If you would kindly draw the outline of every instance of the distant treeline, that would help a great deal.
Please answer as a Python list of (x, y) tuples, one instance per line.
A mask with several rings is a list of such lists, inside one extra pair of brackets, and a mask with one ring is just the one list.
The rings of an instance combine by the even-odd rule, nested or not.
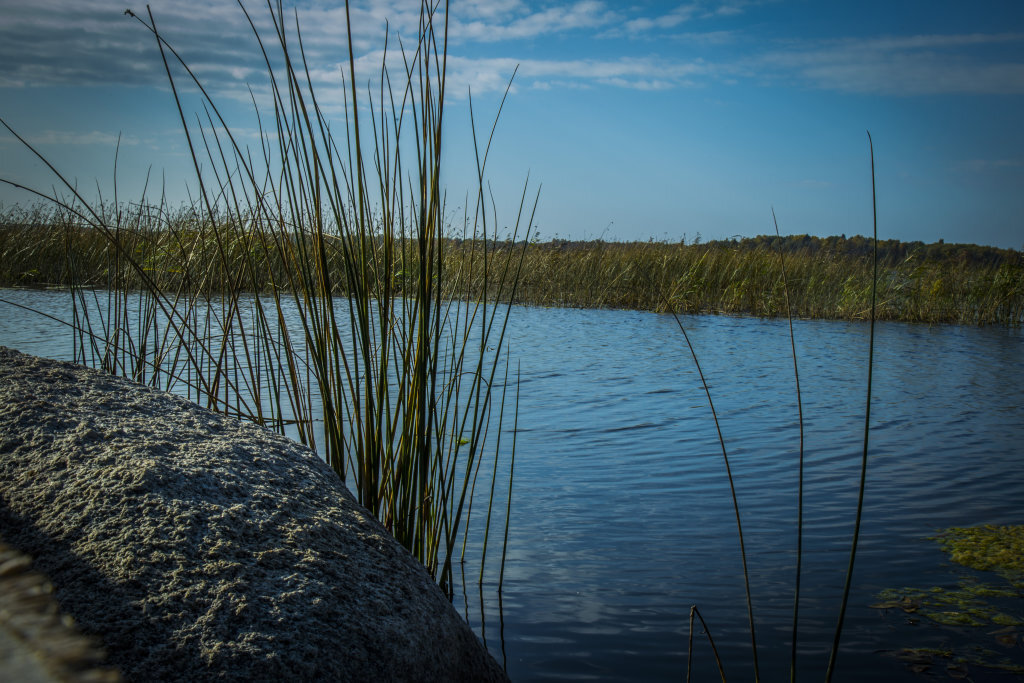
[[(918, 241), (904, 242), (891, 239), (878, 241), (878, 255), (880, 264), (895, 265), (913, 258), (933, 263), (984, 265), (998, 265), (1003, 263), (1020, 264), (1023, 256), (1021, 251), (972, 244), (946, 243), (942, 240), (931, 244)], [(792, 254), (818, 254), (854, 257), (870, 257), (873, 249), (872, 240), (859, 235), (848, 238), (844, 235), (821, 238), (808, 235), (773, 236), (763, 235), (757, 237), (707, 242), (708, 246), (739, 249), (744, 251), (767, 250)]]
[[(524, 264), (515, 294), (517, 304), (780, 316), (788, 313), (783, 264), (788, 282), (789, 307), (796, 318), (865, 319), (870, 311), (872, 240), (860, 236), (820, 238), (802, 235), (781, 237), (768, 236), (701, 243), (572, 241), (490, 243), (490, 253), (521, 256)], [(115, 279), (150, 278), (159, 280), (164, 290), (213, 294), (227, 290), (263, 291), (293, 287), (298, 276), (294, 263), (319, 257), (312, 235), (292, 235), (287, 245), (250, 226), (221, 226), (215, 231), (184, 218), (138, 223), (116, 229), (120, 249), (115, 249), (109, 236), (47, 215), (35, 214), (32, 220), (10, 212), (0, 218), (0, 286), (70, 286), (109, 287)], [(1024, 320), (1024, 260), (1020, 251), (973, 245), (888, 241), (879, 241), (878, 317), (882, 319), (935, 323), (1020, 325)], [(450, 291), (491, 299), (498, 295), (493, 274), (485, 288), (482, 275), (483, 251), (480, 241), (451, 238), (440, 243), (444, 258), (443, 276)], [(366, 271), (389, 285), (381, 290), (398, 295), (414, 290), (418, 271), (418, 249), (405, 242), (390, 272), (378, 272), (377, 244), (366, 243)], [(328, 235), (322, 242), (324, 260), (336, 294), (349, 294), (340, 240)]]

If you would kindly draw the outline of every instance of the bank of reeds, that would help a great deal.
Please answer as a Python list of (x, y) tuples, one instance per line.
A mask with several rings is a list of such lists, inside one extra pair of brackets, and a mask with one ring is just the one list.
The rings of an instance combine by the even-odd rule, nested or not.
[[(500, 475), (495, 434), (504, 419), (504, 333), (521, 265), (522, 250), (496, 249), (485, 177), (489, 138), (473, 130), (480, 187), (458, 227), (460, 236), (481, 248), (448, 254), (450, 228), (441, 165), (447, 56), (446, 25), (435, 25), (437, 4), (422, 4), (418, 34), (396, 51), (386, 47), (374, 90), (362, 90), (349, 35), (348, 64), (344, 74), (345, 109), (340, 121), (329, 120), (320, 107), (304, 58), (299, 20), (287, 18), (280, 2), (267, 5), (271, 35), (254, 32), (254, 57), (265, 63), (271, 102), (261, 113), (261, 148), (253, 150), (240, 145), (201, 82), (161, 32), (152, 13), (133, 17), (151, 34), (162, 57), (195, 170), (194, 204), (173, 212), (161, 203), (91, 204), (52, 166), (60, 194), (35, 193), (48, 201), (39, 210), (8, 212), (0, 229), (1, 279), (10, 284), (58, 284), (72, 287), (77, 360), (160, 387), (184, 387), (196, 402), (293, 434), (319, 451), (358, 498), (450, 593), (478, 478)], [(183, 92), (198, 93), (200, 115), (188, 114)], [(529, 226), (531, 218), (525, 187), (518, 220)], [(486, 528), (475, 546), (487, 553)], [(33, 146), (0, 120), (31, 152)]]
[[(734, 314), (774, 317), (786, 314), (785, 292), (777, 248), (768, 243), (746, 248), (726, 242), (704, 244), (553, 241), (544, 243), (487, 242), (485, 247), (503, 255), (525, 249), (523, 275), (516, 284), (515, 302), (529, 305), (629, 309)], [(971, 259), (963, 248), (940, 258), (926, 245), (917, 245), (879, 264), (877, 317), (881, 320), (933, 323), (1018, 325), (1024, 323), (1024, 255), (1012, 250), (991, 250), (986, 259)], [(169, 288), (183, 285), (188, 261), (206, 265), (202, 278), (186, 284), (212, 293), (226, 289), (235, 264), (247, 258), (253, 265), (253, 278), (246, 286), (262, 292), (283, 281), (287, 266), (274, 250), (236, 236), (219, 247), (211, 238), (204, 239), (186, 210), (157, 219), (143, 211), (137, 225), (120, 232), (124, 251), (137, 254), (153, 277)], [(91, 286), (106, 287), (116, 250), (96, 231), (74, 228), (56, 212), (10, 210), (0, 218), (0, 284), (33, 286), (68, 284), (67, 242), (71, 240), (81, 280)], [(790, 306), (797, 318), (865, 319), (870, 306), (871, 256), (845, 249), (842, 239), (830, 249), (796, 248), (787, 252)], [(484, 242), (455, 238), (457, 226), (447, 225), (442, 241), (446, 273), (464, 278), (454, 288), (477, 299), (509, 296), (459, 266), (464, 260), (480, 257)], [(418, 252), (400, 249), (387, 272), (373, 275), (389, 278), (396, 293), (404, 296), (416, 290)], [(324, 254), (331, 271), (345, 273), (346, 263), (340, 242), (327, 241)], [(338, 277), (332, 285), (336, 294), (348, 294), (346, 278)], [(227, 259), (221, 259), (217, 248), (226, 249)]]
[[(519, 301), (537, 304), (662, 310), (666, 307), (689, 313), (724, 313), (774, 317), (786, 315), (786, 294), (778, 252), (769, 246), (742, 250), (726, 243), (709, 244), (647, 243), (562, 243), (536, 244), (528, 251)], [(935, 323), (985, 324), (1021, 324), (1024, 320), (1024, 259), (1010, 251), (1002, 262), (981, 264), (930, 261), (913, 254), (901, 262), (880, 265), (877, 319)], [(870, 255), (851, 255), (824, 252), (794, 251), (785, 255), (792, 315), (799, 318), (867, 319), (871, 305), (872, 263)]]

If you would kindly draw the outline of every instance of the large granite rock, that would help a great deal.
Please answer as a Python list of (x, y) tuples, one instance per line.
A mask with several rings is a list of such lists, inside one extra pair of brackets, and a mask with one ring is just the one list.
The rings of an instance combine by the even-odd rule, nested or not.
[(4, 540), (34, 557), (36, 568), (50, 577), (62, 609), (74, 617), (83, 632), (101, 637), (111, 662), (130, 680), (192, 681), (205, 680), (504, 680), (505, 675), (425, 571), (348, 492), (335, 474), (308, 449), (256, 426), (214, 414), (181, 398), (74, 365), (37, 358), (0, 347), (0, 527)]

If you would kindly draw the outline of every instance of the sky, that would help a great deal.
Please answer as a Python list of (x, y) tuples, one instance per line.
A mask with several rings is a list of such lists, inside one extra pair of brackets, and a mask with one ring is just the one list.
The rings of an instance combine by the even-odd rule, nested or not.
[[(653, 0), (452, 0), (449, 10), (444, 182), (451, 197), (464, 197), (475, 181), (469, 102), (479, 128), (487, 128), (517, 67), (496, 131), (487, 169), (500, 222), (513, 223), (524, 183), (541, 194), (533, 225), (540, 238), (693, 241), (772, 234), (774, 209), (782, 234), (871, 235), (872, 225), (871, 172), (867, 130), (874, 142), (880, 239), (966, 242), (1024, 250), (1024, 1), (702, 0), (694, 3)], [(187, 200), (195, 176), (156, 41), (125, 9), (146, 17), (146, 6), (130, 0), (0, 0), (0, 117), (91, 199), (126, 202), (166, 195), (172, 204)], [(237, 135), (259, 144), (252, 97), (266, 115), (266, 75), (252, 30), (236, 0), (149, 0), (158, 28), (198, 75)], [(349, 57), (343, 1), (304, 0), (284, 4), (296, 8), (315, 88), (327, 114), (342, 125), (343, 92), (339, 70)], [(350, 5), (358, 81), (375, 78), (387, 35), (392, 59), (398, 39), (415, 44), (419, 0), (354, 0)], [(51, 193), (58, 179), (11, 134), (0, 126), (0, 179)], [(32, 205), (33, 195), (0, 182), (0, 204)], [(258, 29), (267, 28), (267, 5), (247, 0)]]

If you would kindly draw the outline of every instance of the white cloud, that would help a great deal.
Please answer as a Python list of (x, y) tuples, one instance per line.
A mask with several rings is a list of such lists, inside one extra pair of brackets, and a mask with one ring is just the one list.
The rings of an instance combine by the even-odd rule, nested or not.
[(698, 10), (697, 5), (692, 4), (678, 6), (669, 13), (653, 17), (639, 17), (625, 22), (624, 27), (628, 33), (633, 34), (650, 31), (656, 29), (668, 29), (673, 28), (691, 19)]
[(721, 16), (734, 16), (743, 13), (744, 10), (740, 7), (733, 5), (724, 5), (718, 8), (715, 13)]
[(464, 21), (456, 17), (449, 21), (450, 36), (456, 40), (467, 40), (483, 42), (528, 39), (550, 34), (585, 29), (595, 29), (609, 25), (619, 20), (620, 14), (607, 8), (605, 3), (592, 0), (582, 0), (568, 5), (553, 5), (534, 12), (512, 11), (480, 17), (474, 20)]
[[(746, 10), (751, 2), (685, 2), (669, 6), (664, 12), (640, 16), (636, 7), (599, 0), (526, 2), (522, 0), (460, 0), (450, 20), (449, 64), (452, 95), (503, 89), (517, 64), (521, 65), (517, 83), (526, 87), (591, 87), (601, 84), (638, 89), (686, 88), (719, 78), (744, 79), (850, 92), (902, 95), (964, 93), (1024, 93), (1024, 60), (1007, 57), (1024, 47), (1022, 34), (911, 35), (825, 41), (792, 41), (774, 50), (745, 42), (741, 31), (672, 33), (710, 16), (729, 16)], [(61, 85), (165, 85), (166, 77), (154, 37), (134, 19), (124, 16), (124, 0), (38, 0), (6, 8), (0, 30), (0, 87), (16, 88)], [(149, 0), (158, 27), (215, 96), (248, 100), (250, 86), (266, 102), (267, 90), (265, 66), (246, 17), (231, 0)], [(344, 99), (339, 70), (348, 60), (346, 10), (337, 0), (301, 0), (300, 17), (304, 50), (323, 106), (338, 111)], [(419, 25), (420, 0), (360, 0), (350, 5), (360, 85), (379, 74), (382, 41), (389, 30), (392, 76), (402, 74), (398, 35), (411, 50)], [(703, 55), (726, 43), (736, 49), (715, 63), (681, 59), (677, 53), (666, 56), (536, 59), (520, 41), (575, 32), (581, 38), (667, 38), (696, 47)], [(256, 0), (248, 0), (252, 19), (265, 38), (272, 60), (279, 60), (266, 7)], [(471, 42), (504, 54), (474, 60)], [(285, 24), (293, 26), (293, 10), (285, 8)], [(145, 19), (145, 7), (135, 6)], [(290, 45), (298, 47), (293, 31)]]
[(617, 87), (645, 91), (668, 90), (678, 86), (678, 82), (655, 79), (627, 79), (616, 77), (613, 78), (601, 79), (601, 83)]
[(733, 44), (739, 40), (739, 36), (736, 32), (721, 30), (721, 31), (695, 32), (688, 32), (675, 34), (670, 37), (677, 42), (703, 46)]
[(660, 90), (693, 85), (693, 79), (709, 75), (712, 69), (699, 61), (680, 63), (653, 59), (621, 58), (609, 60), (538, 60), (534, 59), (516, 60), (509, 58), (475, 59), (449, 57), (450, 93), (459, 96), (464, 95), (467, 86), (471, 87), (474, 93), (486, 92), (505, 88), (512, 73), (518, 65), (517, 81), (544, 89), (572, 87), (591, 87), (598, 84), (642, 90)]
[[(162, 85), (166, 78), (155, 38), (135, 19), (124, 14), (125, 5), (133, 6), (140, 20), (149, 22), (145, 4), (124, 0), (38, 0), (4, 9), (4, 22), (0, 23), (0, 87), (23, 87), (57, 85)], [(700, 9), (697, 3), (682, 3), (656, 16), (635, 16), (636, 9), (604, 0), (528, 3), (521, 0), (459, 0), (449, 21), (449, 55), (465, 53), (467, 44), (527, 40), (575, 32), (594, 37), (596, 33), (626, 30), (631, 37), (673, 29), (689, 21)], [(265, 73), (262, 58), (246, 16), (231, 0), (149, 0), (157, 28), (211, 90), (231, 92), (245, 98), (248, 83), (258, 86)], [(421, 0), (363, 0), (351, 3), (352, 41), (357, 57), (377, 50), (390, 32), (390, 50), (399, 51), (399, 35), (407, 48), (413, 45), (419, 28)], [(298, 0), (303, 43), (307, 60), (316, 71), (333, 71), (348, 58), (346, 8), (339, 0)], [(260, 0), (247, 0), (251, 18), (266, 40), (272, 60), (277, 58), (270, 16)], [(293, 3), (286, 3), (283, 20), (290, 29), (294, 24)], [(292, 47), (298, 46), (293, 32)]]
[[(163, 86), (167, 80), (154, 36), (137, 20), (124, 14), (124, 0), (42, 0), (5, 10), (5, 21), (0, 24), (0, 87), (83, 85)], [(266, 92), (265, 65), (248, 20), (234, 2), (199, 0), (149, 0), (158, 29), (212, 93), (248, 100), (250, 85), (257, 93)], [(532, 7), (519, 0), (466, 0), (449, 24), (449, 54), (458, 63), (459, 46), (471, 41), (488, 42), (529, 39), (556, 33), (602, 28), (622, 18), (604, 2), (589, 0)], [(414, 49), (419, 25), (420, 0), (366, 0), (352, 4), (353, 47), (363, 72), (357, 72), (357, 80), (376, 76), (380, 66), (380, 48), (388, 32), (393, 74), (401, 74), (400, 35), (407, 49)], [(346, 9), (336, 1), (308, 0), (299, 10), (303, 47), (315, 81), (333, 85), (340, 82), (339, 67), (348, 63)], [(518, 60), (511, 59), (487, 64), (463, 80), (483, 90), (503, 87)], [(250, 16), (263, 36), (272, 61), (280, 60), (269, 14), (260, 2), (249, 1)], [(286, 8), (283, 22), (289, 27), (291, 46), (297, 48), (293, 14)], [(167, 55), (183, 86), (188, 83), (171, 54)], [(140, 20), (149, 21), (145, 8), (136, 6)], [(551, 70), (563, 74), (573, 70), (568, 67)], [(502, 67), (500, 74), (494, 73), (496, 63)]]

